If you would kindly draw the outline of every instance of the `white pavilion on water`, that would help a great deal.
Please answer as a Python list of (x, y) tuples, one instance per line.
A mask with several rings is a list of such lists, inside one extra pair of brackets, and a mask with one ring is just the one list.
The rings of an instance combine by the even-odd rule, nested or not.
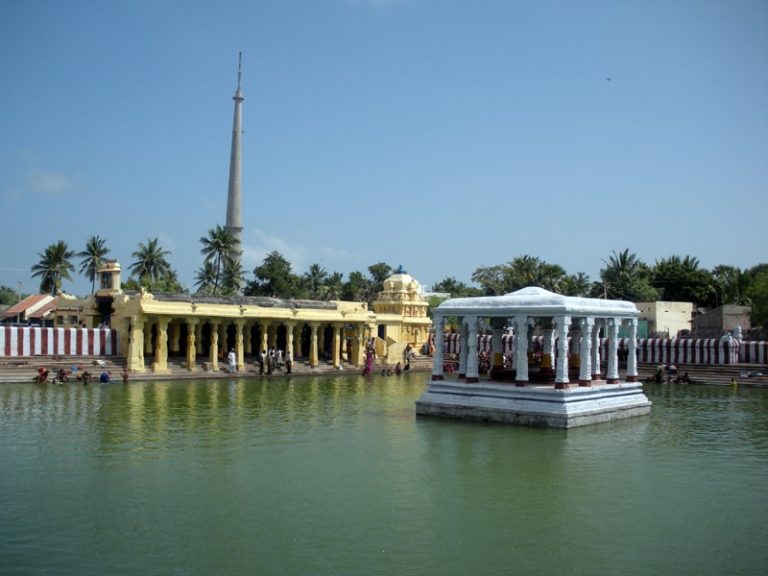
[[(562, 296), (537, 287), (529, 287), (503, 296), (449, 299), (442, 303), (434, 312), (435, 342), (442, 343), (446, 318), (458, 319), (463, 345), (460, 352), (458, 379), (445, 379), (442, 345), (436, 346), (433, 357), (432, 381), (416, 404), (416, 414), (525, 425), (567, 428), (649, 414), (651, 403), (644, 394), (637, 373), (636, 339), (638, 310), (631, 302)], [(513, 383), (480, 379), (477, 352), (477, 335), (484, 332), (489, 325), (493, 333), (492, 341), (494, 370), (500, 368), (502, 355), (502, 331), (509, 325), (514, 331)], [(534, 379), (529, 372), (529, 350), (535, 329), (543, 333), (543, 349), (540, 373)], [(628, 334), (628, 353), (624, 378), (619, 374), (619, 327), (624, 325)], [(604, 377), (600, 365), (600, 333), (606, 334), (607, 364)], [(578, 367), (578, 386), (572, 386), (569, 377), (569, 361)], [(541, 378), (541, 373), (554, 375), (554, 383), (545, 383), (549, 378)], [(569, 339), (577, 345), (569, 359)]]

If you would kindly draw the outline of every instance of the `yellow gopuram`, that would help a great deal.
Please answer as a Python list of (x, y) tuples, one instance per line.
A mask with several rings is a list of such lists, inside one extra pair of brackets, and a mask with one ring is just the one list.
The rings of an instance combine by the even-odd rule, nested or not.
[(150, 370), (157, 373), (169, 373), (169, 362), (185, 366), (187, 370), (217, 370), (231, 350), (236, 354), (238, 371), (243, 371), (248, 362), (255, 362), (262, 352), (271, 349), (280, 350), (283, 355), (313, 367), (322, 362), (338, 366), (345, 364), (362, 367), (366, 345), (374, 345), (380, 361), (393, 364), (401, 360), (409, 344), (416, 352), (427, 340), (431, 324), (427, 314), (428, 304), (422, 295), (419, 283), (401, 269), (385, 281), (382, 292), (371, 310), (362, 302), (297, 300), (263, 297), (234, 296), (230, 297), (193, 294), (153, 294), (146, 291), (128, 293), (121, 289), (121, 269), (118, 262), (106, 262), (98, 272), (99, 290), (92, 296), (69, 304), (82, 310), (82, 320), (90, 327), (107, 324), (117, 332), (118, 354), (126, 356), (126, 369), (134, 374)]

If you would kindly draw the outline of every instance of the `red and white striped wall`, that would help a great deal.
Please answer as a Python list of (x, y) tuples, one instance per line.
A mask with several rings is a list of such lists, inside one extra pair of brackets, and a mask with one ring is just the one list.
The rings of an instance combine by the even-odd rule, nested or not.
[[(680, 364), (715, 365), (745, 363), (768, 364), (768, 342), (741, 342), (737, 340), (719, 339), (637, 339), (637, 360), (642, 363), (663, 364)], [(461, 349), (460, 334), (456, 333), (444, 334), (444, 353), (459, 353)], [(478, 352), (492, 352), (492, 335), (478, 335)], [(514, 338), (507, 334), (502, 336), (504, 354), (513, 352)], [(601, 362), (607, 362), (607, 339), (602, 338), (600, 344)], [(628, 351), (628, 338), (619, 338), (618, 349), (620, 353)], [(569, 353), (578, 353), (578, 343), (569, 337)], [(537, 336), (533, 338), (534, 347), (540, 349), (542, 338)], [(557, 344), (553, 352), (558, 353)]]
[(739, 361), (748, 364), (768, 364), (768, 342), (764, 341), (741, 341), (739, 349)]
[(107, 329), (61, 328), (0, 326), (0, 357), (61, 355), (84, 356), (111, 356), (117, 354), (117, 340), (115, 330)]

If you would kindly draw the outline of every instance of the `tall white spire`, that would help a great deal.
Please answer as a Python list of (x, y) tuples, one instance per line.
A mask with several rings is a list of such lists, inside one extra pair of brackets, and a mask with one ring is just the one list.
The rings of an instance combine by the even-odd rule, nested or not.
[(238, 242), (237, 257), (238, 261), (241, 251), (241, 233), (242, 229), (241, 198), (241, 163), (242, 103), (244, 99), (241, 88), (241, 72), (242, 52), (240, 52), (238, 61), (237, 88), (233, 100), (235, 100), (231, 150), (226, 221), (226, 226)]

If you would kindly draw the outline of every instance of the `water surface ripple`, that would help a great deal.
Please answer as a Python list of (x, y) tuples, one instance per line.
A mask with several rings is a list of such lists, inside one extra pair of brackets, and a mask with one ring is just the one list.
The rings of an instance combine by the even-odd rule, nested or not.
[(656, 574), (768, 574), (768, 390), (652, 385), (645, 389), (653, 403), (652, 416), (567, 431), (530, 429), (415, 418), (414, 405), (429, 375), (407, 374), (400, 377), (338, 377), (149, 382), (120, 385), (2, 385), (0, 400), (0, 574), (84, 575), (93, 574), (220, 575), (224, 574), (339, 575)]

